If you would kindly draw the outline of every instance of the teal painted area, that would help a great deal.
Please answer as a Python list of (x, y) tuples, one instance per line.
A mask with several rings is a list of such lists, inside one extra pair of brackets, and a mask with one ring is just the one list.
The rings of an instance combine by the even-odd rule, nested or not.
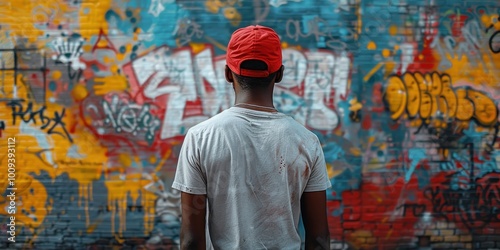
[[(177, 20), (183, 17), (188, 17), (188, 13), (178, 5), (174, 3), (163, 3), (164, 10), (156, 16), (149, 12), (152, 1), (132, 0), (127, 2), (120, 7), (125, 10), (126, 18), (121, 18), (115, 11), (111, 10), (106, 13), (106, 20), (109, 22), (115, 22), (119, 30), (126, 34), (131, 35), (134, 30), (138, 28), (149, 34), (141, 43), (147, 48), (154, 46), (169, 45), (167, 46), (176, 47), (175, 36), (175, 29), (177, 24)], [(136, 16), (133, 15), (134, 11), (132, 10), (139, 10), (139, 14)]]

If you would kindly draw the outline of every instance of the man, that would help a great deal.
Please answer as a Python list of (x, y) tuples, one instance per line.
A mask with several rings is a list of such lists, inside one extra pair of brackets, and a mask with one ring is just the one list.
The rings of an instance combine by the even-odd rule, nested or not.
[[(235, 95), (235, 105), (215, 116), (189, 129), (180, 152), (176, 175), (172, 187), (181, 191), (182, 214), (181, 237), (181, 249), (206, 249), (206, 239), (216, 249), (301, 249), (301, 241), (298, 231), (299, 218), (301, 213), (306, 235), (305, 244), (307, 249), (329, 249), (329, 235), (326, 211), (326, 189), (332, 186), (327, 176), (323, 152), (317, 136), (289, 117), (277, 111), (273, 105), (273, 92), (274, 84), (282, 80), (283, 72), (281, 44), (278, 36), (272, 29), (261, 26), (251, 26), (235, 30), (227, 47), (225, 75), (227, 81), (233, 84)], [(208, 216), (208, 240), (205, 231), (206, 216)]]

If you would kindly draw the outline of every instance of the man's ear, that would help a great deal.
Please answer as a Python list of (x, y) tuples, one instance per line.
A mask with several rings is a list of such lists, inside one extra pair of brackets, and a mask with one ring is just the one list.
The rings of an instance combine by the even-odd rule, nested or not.
[(284, 74), (284, 66), (282, 65), (278, 71), (277, 71), (275, 79), (275, 83), (277, 83), (281, 82), (282, 79)]
[(226, 81), (231, 83), (234, 82), (234, 78), (233, 77), (232, 72), (226, 64), (225, 69), (225, 75)]

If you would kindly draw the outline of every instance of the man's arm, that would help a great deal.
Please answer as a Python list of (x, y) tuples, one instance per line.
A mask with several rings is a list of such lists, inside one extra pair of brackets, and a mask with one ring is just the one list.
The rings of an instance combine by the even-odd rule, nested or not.
[(305, 229), (305, 250), (315, 249), (325, 249), (330, 250), (330, 239), (327, 219), (326, 196), (326, 191), (317, 191), (315, 192), (304, 192), (301, 199), (301, 208), (302, 218)]
[(195, 249), (206, 250), (206, 238), (205, 234), (206, 216), (206, 195), (196, 195), (183, 192), (181, 194), (182, 220), (181, 224), (180, 241), (181, 249), (184, 250), (197, 250)]

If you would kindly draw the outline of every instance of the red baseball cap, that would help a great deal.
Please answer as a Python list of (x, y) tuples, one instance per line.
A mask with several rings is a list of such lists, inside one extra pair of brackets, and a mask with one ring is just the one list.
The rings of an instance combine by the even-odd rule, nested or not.
[[(228, 45), (226, 56), (226, 63), (231, 70), (236, 74), (249, 77), (266, 77), (279, 70), (282, 65), (282, 52), (280, 39), (275, 31), (271, 28), (258, 25), (241, 28), (235, 31), (232, 35)], [(261, 70), (241, 69), (241, 63), (247, 60), (259, 60), (267, 64), (267, 70)]]

